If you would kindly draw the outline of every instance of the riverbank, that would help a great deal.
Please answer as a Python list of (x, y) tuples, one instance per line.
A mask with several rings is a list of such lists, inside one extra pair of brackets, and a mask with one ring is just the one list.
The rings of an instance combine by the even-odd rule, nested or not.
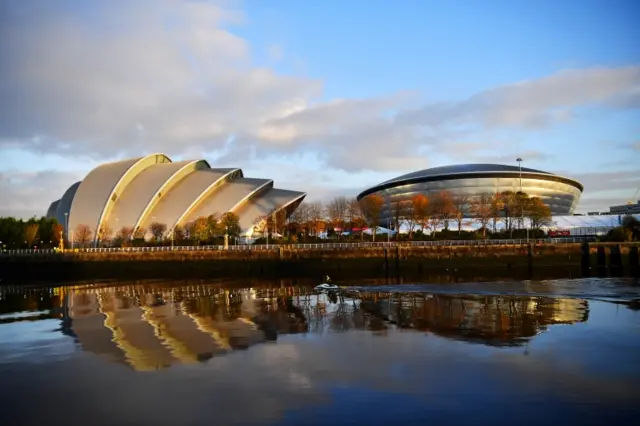
[(111, 279), (125, 276), (130, 279), (200, 277), (205, 278), (222, 276), (245, 277), (317, 277), (327, 274), (338, 277), (424, 276), (436, 274), (474, 276), (480, 275), (530, 277), (539, 279), (611, 274), (616, 276), (637, 274), (637, 260), (638, 244), (611, 244), (593, 243), (586, 246), (582, 244), (556, 244), (481, 246), (429, 246), (425, 247), (407, 246), (342, 248), (329, 250), (289, 248), (282, 246), (266, 250), (165, 251), (99, 252), (70, 252), (42, 255), (0, 257), (0, 277), (6, 281)]

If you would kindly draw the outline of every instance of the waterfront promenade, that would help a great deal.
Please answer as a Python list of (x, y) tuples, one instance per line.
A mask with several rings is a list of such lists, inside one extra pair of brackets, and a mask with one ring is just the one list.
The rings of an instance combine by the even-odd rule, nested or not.
[(69, 248), (65, 250), (49, 249), (31, 249), (3, 250), (0, 254), (6, 256), (34, 256), (57, 255), (73, 253), (128, 253), (167, 252), (171, 251), (182, 252), (218, 251), (273, 251), (282, 249), (289, 250), (347, 250), (404, 247), (402, 248), (478, 246), (486, 247), (497, 246), (521, 246), (530, 244), (541, 245), (563, 245), (594, 241), (594, 237), (573, 237), (569, 238), (519, 239), (456, 240), (410, 241), (354, 242), (310, 243), (288, 244), (248, 244), (226, 245), (176, 246), (115, 247), (89, 248)]

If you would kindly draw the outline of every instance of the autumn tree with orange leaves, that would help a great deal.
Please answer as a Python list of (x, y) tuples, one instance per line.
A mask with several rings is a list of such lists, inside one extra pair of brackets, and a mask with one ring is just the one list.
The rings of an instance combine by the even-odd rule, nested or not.
[(372, 194), (364, 197), (359, 201), (360, 207), (361, 205), (361, 210), (371, 229), (372, 229), (372, 233), (373, 241), (375, 241), (376, 233), (382, 210), (384, 203), (384, 199), (380, 195), (376, 194)]

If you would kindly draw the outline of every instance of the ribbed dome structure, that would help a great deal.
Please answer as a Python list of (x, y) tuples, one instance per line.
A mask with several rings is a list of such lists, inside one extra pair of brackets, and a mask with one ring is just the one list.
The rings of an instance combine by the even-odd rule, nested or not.
[(240, 168), (213, 168), (204, 160), (194, 160), (174, 162), (164, 154), (153, 154), (147, 156), (103, 164), (93, 169), (82, 181), (72, 184), (61, 198), (51, 203), (47, 213), (47, 218), (55, 218), (66, 228), (73, 230), (79, 225), (88, 225), (93, 232), (94, 243), (99, 229), (106, 225), (115, 230), (127, 226), (135, 230), (146, 229), (154, 222), (164, 223), (169, 231), (178, 226), (183, 226), (201, 216), (216, 215), (232, 212), (239, 216), (241, 231), (250, 234), (256, 222), (262, 217), (283, 209), (289, 216), (305, 198), (307, 193), (275, 188), (272, 179), (246, 178)]

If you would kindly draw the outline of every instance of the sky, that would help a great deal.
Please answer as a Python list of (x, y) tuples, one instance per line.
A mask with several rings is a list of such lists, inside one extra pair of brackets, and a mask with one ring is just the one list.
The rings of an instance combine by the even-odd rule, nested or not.
[(2, 0), (0, 10), (0, 215), (29, 216), (46, 214), (47, 206), (99, 163), (160, 152), (176, 160), (205, 158), (213, 167), (241, 167), (245, 176), (273, 178), (277, 187), (308, 192), (307, 200), (325, 200), (338, 195), (353, 197), (370, 186), (408, 172), (448, 164), (488, 162), (517, 165), (515, 159), (522, 156), (524, 165), (577, 179), (586, 187), (577, 212), (608, 211), (608, 206), (626, 203), (640, 187), (640, 5), (634, 0), (581, 0), (516, 2), (504, 0), (402, 0), (301, 1), (297, 0), (111, 0), (86, 2), (82, 0)]

